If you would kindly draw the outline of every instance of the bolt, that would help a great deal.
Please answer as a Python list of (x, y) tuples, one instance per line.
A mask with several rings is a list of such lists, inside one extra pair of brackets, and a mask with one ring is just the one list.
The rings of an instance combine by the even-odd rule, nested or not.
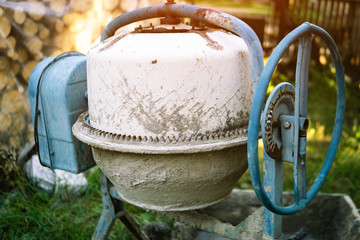
[(109, 206), (107, 205), (106, 204), (105, 209), (109, 209)]
[(285, 129), (290, 129), (291, 127), (291, 123), (289, 121), (285, 121), (284, 120), (283, 125)]
[(51, 150), (50, 155), (54, 155), (54, 152), (52, 151)]

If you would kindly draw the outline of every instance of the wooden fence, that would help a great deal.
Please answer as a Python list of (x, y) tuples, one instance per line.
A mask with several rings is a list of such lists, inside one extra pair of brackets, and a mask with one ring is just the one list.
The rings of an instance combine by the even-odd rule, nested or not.
[(276, 37), (278, 40), (285, 36), (285, 34), (295, 27), (306, 21), (317, 25), (325, 29), (334, 39), (341, 53), (344, 63), (346, 71), (351, 75), (359, 80), (360, 52), (360, 0), (273, 0), (276, 4), (274, 16), (278, 18), (278, 34)]

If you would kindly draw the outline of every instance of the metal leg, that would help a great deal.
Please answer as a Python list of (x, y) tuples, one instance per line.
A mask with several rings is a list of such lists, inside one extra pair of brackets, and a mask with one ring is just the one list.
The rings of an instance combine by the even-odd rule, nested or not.
[[(267, 155), (265, 150), (264, 151), (264, 187), (271, 200), (276, 204), (281, 206), (282, 204), (283, 177), (283, 165), (282, 161), (275, 160), (271, 158)], [(271, 239), (279, 239), (282, 234), (282, 216), (274, 213), (265, 208), (264, 207), (263, 224), (263, 232), (265, 236)]]
[(93, 240), (102, 240), (107, 239), (114, 224), (116, 219), (120, 218), (119, 219), (138, 240), (150, 240), (146, 235), (141, 229), (139, 225), (133, 217), (128, 213), (123, 204), (121, 200), (113, 198), (110, 193), (110, 189), (112, 185), (100, 169), (101, 189), (102, 197), (103, 211), (94, 233), (92, 237)]
[(93, 240), (100, 240), (107, 239), (114, 224), (116, 219), (114, 212), (109, 211), (111, 210), (104, 209), (92, 237)]
[(101, 170), (100, 171), (101, 186), (100, 187), (102, 195), (102, 199), (103, 211), (100, 218), (94, 233), (92, 237), (93, 240), (100, 240), (107, 239), (114, 224), (117, 217), (116, 217), (114, 205), (112, 200), (108, 191), (108, 180)]

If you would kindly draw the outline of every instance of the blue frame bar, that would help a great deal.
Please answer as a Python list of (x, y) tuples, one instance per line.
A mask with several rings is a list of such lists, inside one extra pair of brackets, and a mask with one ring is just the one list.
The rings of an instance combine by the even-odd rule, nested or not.
[(117, 218), (127, 227), (127, 228), (133, 235), (136, 239), (141, 240), (149, 240), (149, 237), (141, 229), (140, 225), (136, 222), (135, 218), (130, 215), (125, 208), (120, 198), (113, 197), (112, 194), (113, 185), (112, 184), (101, 170), (99, 168), (100, 176), (100, 187), (102, 200), (103, 210), (94, 232), (92, 236), (92, 240), (103, 240), (107, 239)]
[[(294, 136), (294, 140), (299, 142), (293, 142), (294, 146), (294, 162), (293, 166), (294, 178), (294, 191), (295, 203), (298, 204), (300, 200), (307, 198), (306, 193), (307, 189), (306, 185), (306, 136), (299, 136), (300, 125), (300, 117), (307, 118), (308, 110), (308, 89), (309, 67), (311, 52), (312, 40), (313, 38), (311, 34), (307, 34), (299, 38), (299, 45), (297, 62), (296, 71), (296, 80), (295, 84), (296, 88), (295, 101), (295, 120), (294, 125), (295, 129)], [(305, 153), (305, 154), (298, 155), (301, 148), (301, 153)]]
[[(266, 174), (264, 170), (264, 186), (269, 198), (273, 200), (275, 204), (282, 206), (283, 178), (283, 162), (279, 160), (272, 159), (271, 157), (267, 155), (265, 148), (264, 150), (264, 169), (266, 169)], [(274, 213), (265, 208), (264, 207), (263, 218), (263, 234), (271, 237), (277, 240), (282, 234), (282, 216)]]

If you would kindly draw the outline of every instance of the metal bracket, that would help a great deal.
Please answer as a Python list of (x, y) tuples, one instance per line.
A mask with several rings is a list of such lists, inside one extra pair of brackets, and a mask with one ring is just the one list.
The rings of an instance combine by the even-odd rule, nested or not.
[(298, 154), (300, 159), (300, 164), (304, 162), (306, 154), (306, 132), (308, 128), (309, 124), (309, 120), (303, 116), (299, 118), (300, 123), (299, 124), (299, 142), (297, 143), (294, 142), (295, 131), (294, 126), (296, 121), (294, 116), (283, 115), (280, 117), (281, 125), (281, 134), (282, 150), (281, 148), (282, 154), (282, 160), (290, 163), (294, 163), (295, 151), (294, 144), (299, 144), (298, 150)]
[(136, 221), (125, 208), (121, 200), (111, 197), (111, 187), (112, 185), (103, 172), (99, 169), (100, 173), (101, 186), (100, 186), (102, 197), (103, 211), (100, 218), (92, 237), (93, 240), (102, 240), (107, 239), (114, 224), (116, 219), (120, 220), (138, 240), (149, 240), (148, 236), (141, 230), (140, 225)]

